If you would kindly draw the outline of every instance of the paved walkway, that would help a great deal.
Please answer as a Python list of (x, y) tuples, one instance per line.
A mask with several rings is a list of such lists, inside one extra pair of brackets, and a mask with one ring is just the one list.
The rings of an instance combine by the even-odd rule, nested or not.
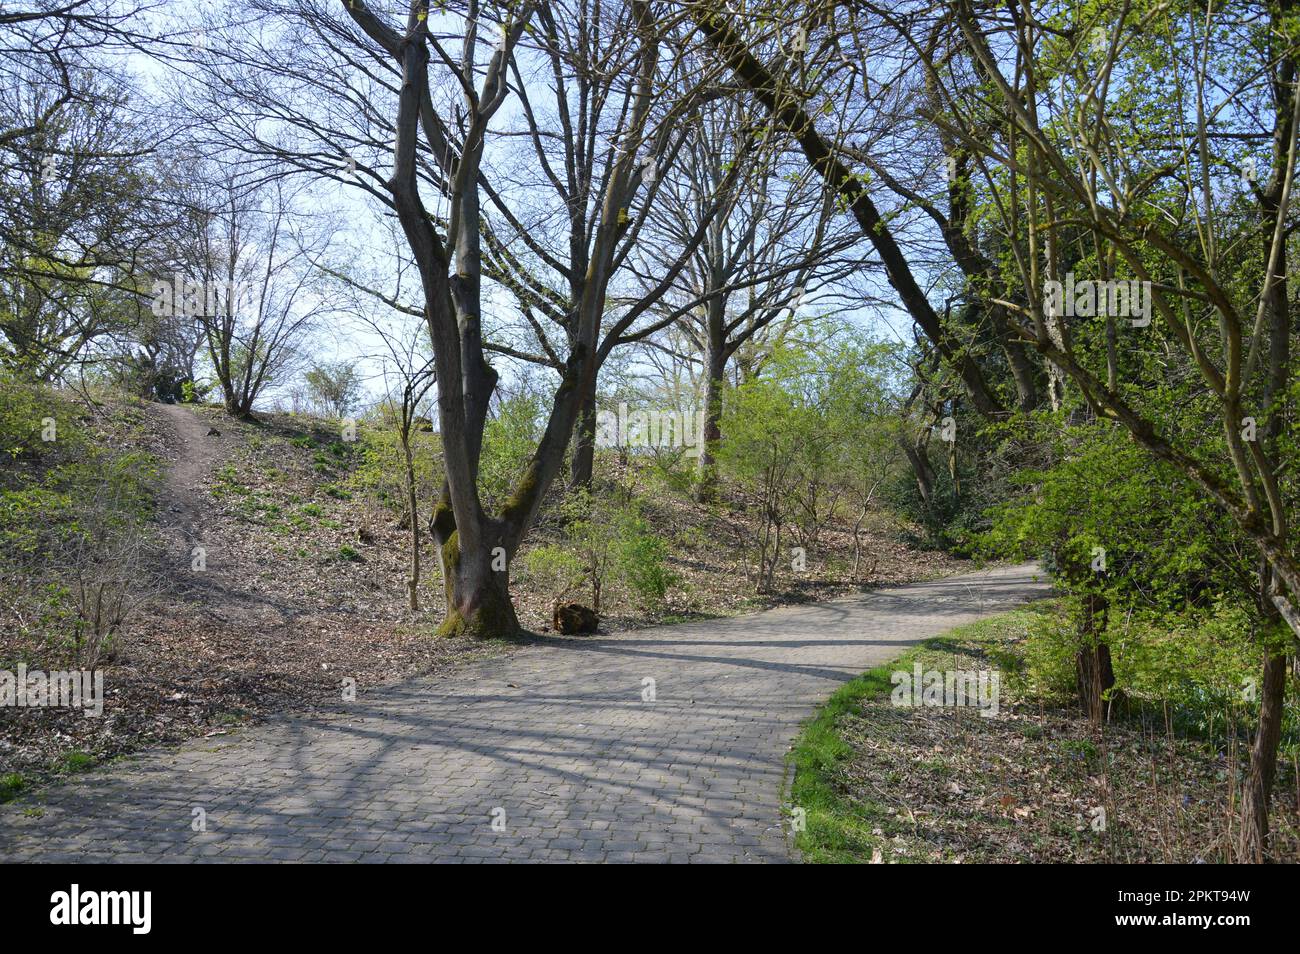
[(787, 861), (790, 855), (780, 809), (787, 750), (801, 721), (842, 682), (895, 656), (913, 642), (1048, 592), (1031, 567), (1002, 568), (826, 603), (776, 609), (762, 614), (535, 645), (439, 679), (420, 679), (364, 694), (338, 711), (281, 717), (231, 737), (201, 740), (89, 773), (38, 798), (44, 814), (24, 813), (32, 799), (0, 806), (0, 859), (7, 861), (262, 861)]

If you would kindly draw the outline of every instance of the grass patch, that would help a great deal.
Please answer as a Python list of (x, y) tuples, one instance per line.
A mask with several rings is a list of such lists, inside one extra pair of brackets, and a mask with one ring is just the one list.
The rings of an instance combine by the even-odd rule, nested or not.
[(216, 497), (235, 496), (247, 496), (253, 493), (253, 489), (242, 482), (237, 469), (232, 465), (226, 465), (217, 470), (215, 475), (216, 481), (212, 492)]
[(27, 780), (21, 773), (11, 772), (0, 776), (0, 803), (7, 802), (17, 797), (27, 786)]
[(80, 750), (74, 750), (65, 754), (60, 760), (59, 770), (70, 775), (88, 770), (96, 764), (96, 759), (88, 753)]
[[(1051, 652), (1069, 635), (1070, 618), (1063, 600), (1047, 600), (961, 627), (924, 642), (839, 689), (803, 728), (789, 756), (793, 772), (788, 797), (797, 848), (812, 863), (1222, 863), (1233, 859), (1241, 766), (1229, 760), (1230, 736), (1181, 731), (1171, 711), (1178, 705), (1190, 708), (1196, 700), (1131, 695), (1103, 724), (1092, 724), (1073, 699), (1061, 704), (1053, 674), (1060, 668)], [(926, 671), (998, 669), (1001, 674), (998, 717), (985, 718), (971, 706), (935, 705), (902, 708), (891, 703), (893, 673), (918, 665)], [(1294, 764), (1285, 753), (1279, 763), (1270, 822), (1273, 858), (1290, 861), (1300, 856), (1300, 810)], [(1115, 655), (1142, 689), (1143, 659)]]

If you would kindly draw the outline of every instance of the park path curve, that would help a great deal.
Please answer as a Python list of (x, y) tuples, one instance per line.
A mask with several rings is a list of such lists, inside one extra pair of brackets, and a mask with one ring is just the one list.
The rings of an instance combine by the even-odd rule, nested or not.
[[(780, 608), (753, 615), (657, 627), (610, 636), (547, 640), (438, 678), (416, 679), (366, 692), (335, 710), (281, 716), (228, 737), (208, 738), (96, 770), (33, 798), (0, 807), (0, 861), (787, 861), (791, 857), (780, 809), (786, 754), (800, 723), (843, 682), (896, 656), (914, 642), (1049, 593), (1035, 566), (995, 568), (828, 602)], [(644, 701), (648, 679), (653, 679), (654, 701)]]

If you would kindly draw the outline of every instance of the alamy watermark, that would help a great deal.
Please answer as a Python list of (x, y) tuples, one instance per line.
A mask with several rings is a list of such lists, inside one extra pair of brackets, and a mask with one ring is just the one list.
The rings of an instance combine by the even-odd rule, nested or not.
[(901, 670), (891, 673), (891, 682), (894, 688), (891, 694), (892, 705), (900, 707), (977, 707), (982, 717), (991, 718), (998, 716), (1000, 695), (1000, 672), (993, 670), (923, 670), (920, 662), (916, 662), (912, 671)]
[(1127, 280), (1076, 280), (1073, 272), (1067, 272), (1064, 282), (1049, 280), (1044, 283), (1044, 308), (1050, 315), (1069, 317), (1112, 317), (1129, 319), (1132, 327), (1147, 327), (1151, 320), (1151, 283), (1147, 281)]
[(121, 925), (130, 926), (134, 935), (150, 934), (152, 897), (151, 891), (105, 891), (83, 890), (74, 882), (68, 891), (57, 891), (51, 894), (50, 923), (57, 926), (97, 925)]
[(188, 279), (177, 272), (170, 282), (162, 279), (153, 282), (151, 312), (158, 317), (213, 317), (236, 316), (249, 310), (253, 302), (252, 286), (248, 282), (233, 280), (225, 281)]
[(684, 448), (687, 457), (698, 456), (702, 442), (704, 415), (702, 411), (691, 412), (672, 409), (630, 410), (626, 402), (620, 402), (615, 410), (607, 409), (597, 412), (595, 442), (598, 448), (626, 447)]
[(35, 708), (65, 708), (82, 709), (87, 717), (102, 717), (104, 704), (103, 675), (102, 670), (53, 671), (29, 670), (25, 664), (19, 664), (16, 671), (0, 670), (0, 707)]

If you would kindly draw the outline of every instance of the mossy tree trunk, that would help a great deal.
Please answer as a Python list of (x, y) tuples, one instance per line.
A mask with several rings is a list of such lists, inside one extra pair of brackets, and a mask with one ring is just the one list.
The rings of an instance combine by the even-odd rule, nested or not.
[(594, 458), (597, 416), (596, 397), (595, 381), (583, 400), (576, 426), (570, 472), (570, 487), (575, 490), (591, 488), (594, 471)]
[(505, 550), (498, 550), (498, 558), (493, 557), (492, 550), (503, 546), (504, 541), (496, 537), (495, 547), (470, 554), (461, 552), (458, 534), (453, 530), (447, 540), (439, 545), (438, 552), (443, 573), (446, 604), (446, 615), (438, 630), (439, 636), (466, 636), (479, 639), (509, 637), (519, 632), (520, 626), (509, 592), (509, 561), (500, 556)]
[[(570, 358), (542, 439), (499, 518), (483, 512), (475, 498), (469, 522), (458, 517), (449, 483), (445, 485), (429, 527), (438, 550), (448, 613), (438, 632), (442, 636), (513, 637), (520, 627), (509, 593), (509, 567), (525, 534), (534, 521), (544, 495), (561, 469), (566, 445), (574, 429), (587, 387), (583, 374), (594, 374), (594, 367), (581, 348)], [(477, 475), (483, 421), (476, 417), (469, 422), (480, 436), (474, 444), (472, 472)], [(483, 386), (495, 387), (495, 374), (483, 380)]]

